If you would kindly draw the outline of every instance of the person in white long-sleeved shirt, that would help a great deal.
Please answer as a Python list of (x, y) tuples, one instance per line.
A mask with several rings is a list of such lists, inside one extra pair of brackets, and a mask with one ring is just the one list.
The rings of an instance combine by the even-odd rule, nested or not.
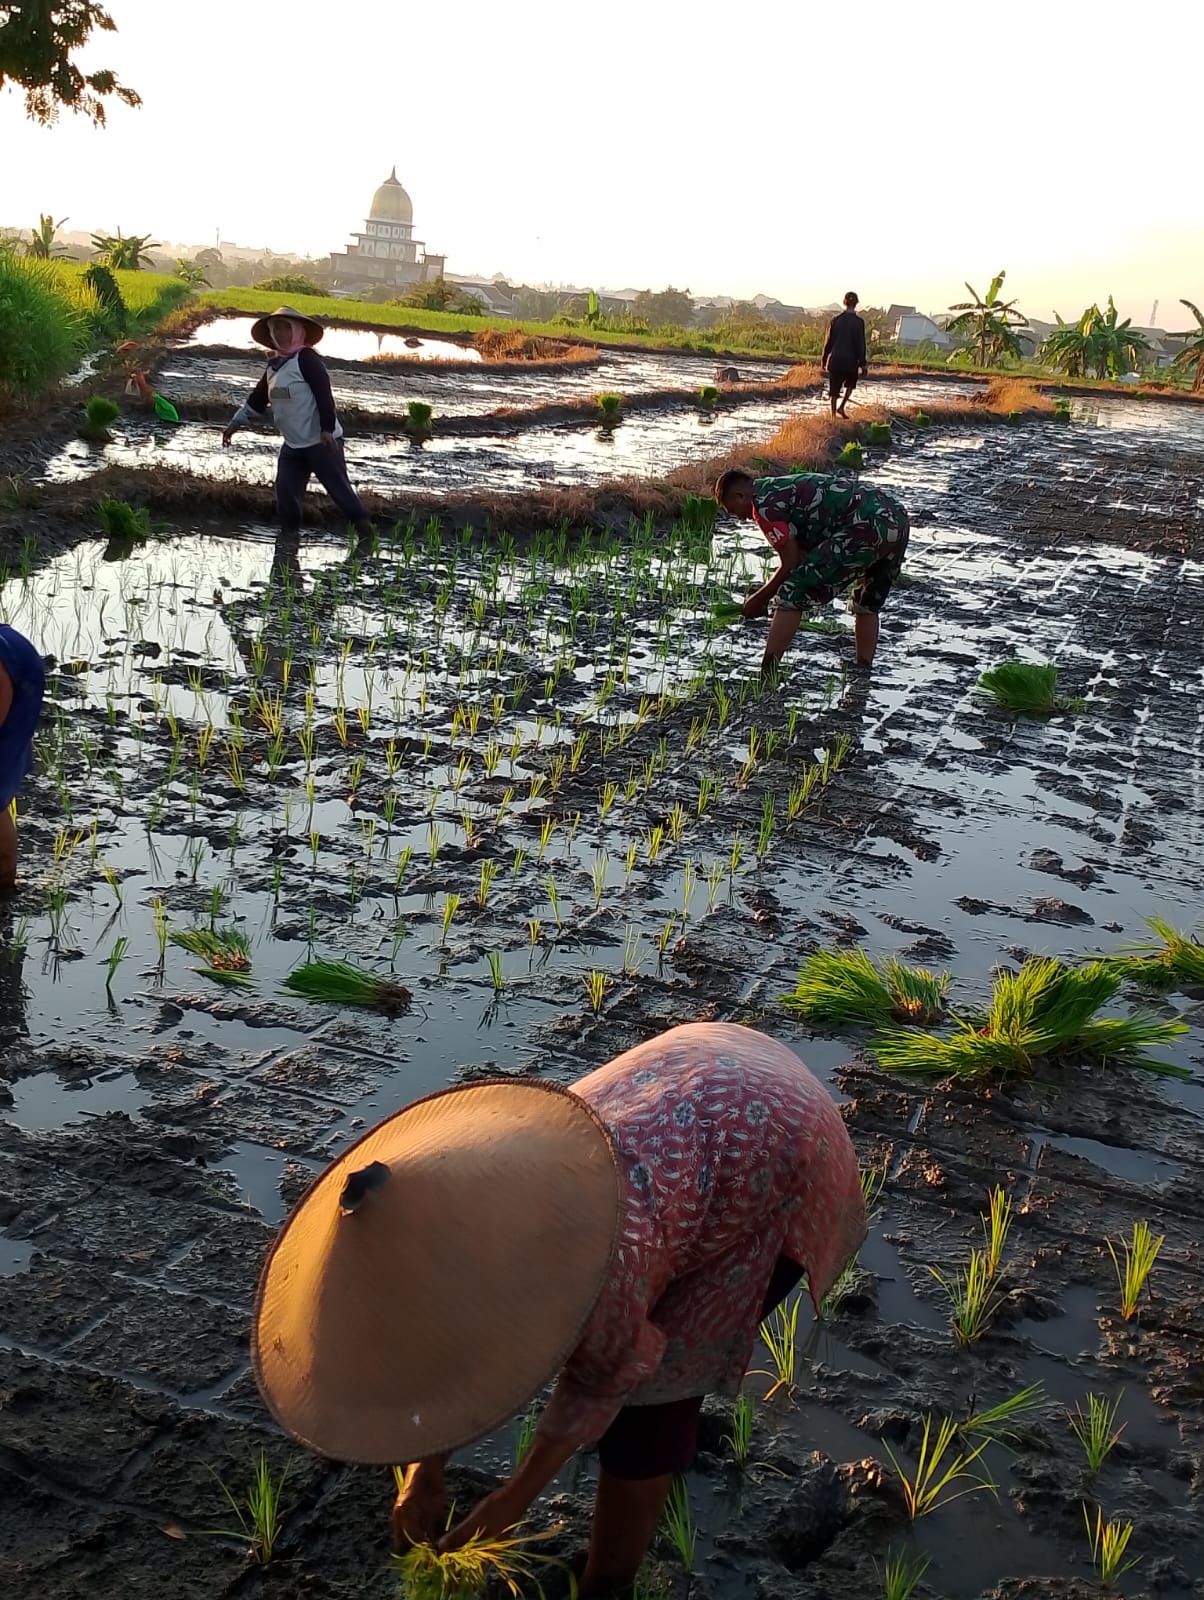
[(223, 445), (228, 445), (239, 428), (266, 422), (268, 413), (283, 438), (275, 482), (277, 506), (285, 540), (297, 541), (303, 517), (303, 496), (311, 476), (315, 476), (363, 540), (372, 539), (372, 522), (348, 478), (343, 445), (343, 429), (338, 419), (327, 369), (313, 347), (322, 338), (323, 325), (285, 305), (252, 325), (252, 338), (275, 352), (258, 384), (222, 433)]

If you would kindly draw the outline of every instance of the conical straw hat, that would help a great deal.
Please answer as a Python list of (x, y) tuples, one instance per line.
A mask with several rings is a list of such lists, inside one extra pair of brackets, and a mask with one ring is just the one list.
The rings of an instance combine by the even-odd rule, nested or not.
[(262, 1270), (252, 1335), (252, 1362), (265, 1402), (287, 1433), (331, 1459), (400, 1465), (457, 1448), (484, 1435), (519, 1411), (558, 1370), (574, 1348), (600, 1295), (617, 1242), (620, 1218), (619, 1174), (610, 1134), (583, 1100), (553, 1085), (522, 1079), (452, 1089), (418, 1102), (372, 1128), (316, 1180), (285, 1223)]
[(271, 350), (276, 348), (270, 336), (269, 324), (272, 319), (278, 317), (286, 317), (304, 325), (305, 343), (311, 347), (320, 341), (325, 330), (321, 322), (298, 311), (291, 307), (284, 305), (256, 320), (252, 325), (250, 332), (252, 339)]

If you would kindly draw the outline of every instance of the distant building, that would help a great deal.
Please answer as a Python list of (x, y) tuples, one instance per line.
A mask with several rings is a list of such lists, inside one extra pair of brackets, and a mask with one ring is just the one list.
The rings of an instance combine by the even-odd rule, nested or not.
[(890, 305), (883, 323), (883, 336), (886, 342), (895, 344), (905, 348), (930, 344), (940, 351), (953, 351), (958, 343), (948, 332), (929, 316), (918, 312), (914, 306)]
[(345, 251), (331, 253), (330, 268), (335, 289), (350, 290), (380, 287), (400, 290), (444, 276), (445, 257), (428, 253), (424, 242), (414, 238), (412, 201), (398, 179), (395, 168), (373, 196), (364, 231), (355, 235)]
[(446, 281), (467, 294), (474, 295), (483, 302), (487, 314), (500, 317), (514, 317), (515, 311), (512, 289), (505, 282), (494, 279), (448, 275)]

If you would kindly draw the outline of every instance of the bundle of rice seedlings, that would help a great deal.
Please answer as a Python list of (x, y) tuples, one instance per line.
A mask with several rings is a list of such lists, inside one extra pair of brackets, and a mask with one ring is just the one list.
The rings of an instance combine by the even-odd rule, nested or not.
[(868, 437), (871, 444), (882, 446), (889, 446), (893, 444), (893, 437), (890, 423), (869, 422), (868, 427)]
[(1015, 427), (1021, 425), (1024, 419), (1024, 415), (1021, 411), (1012, 410), (1007, 413), (1006, 418), (1007, 425)]
[(711, 616), (715, 622), (721, 624), (729, 624), (743, 618), (743, 603), (732, 600), (718, 602), (711, 607)]
[(1065, 398), (1055, 398), (1053, 405), (1053, 416), (1057, 421), (1071, 421), (1071, 408), (1070, 401)]
[(715, 408), (720, 398), (720, 391), (715, 385), (701, 385), (698, 391), (699, 402), (703, 409), (710, 410)]
[(395, 1015), (409, 1008), (412, 998), (411, 991), (391, 978), (383, 978), (345, 962), (319, 959), (303, 964), (286, 977), (283, 985), (286, 990), (310, 1000), (362, 1006), (381, 1010), (390, 1015)]
[(1181, 933), (1159, 916), (1146, 918), (1146, 924), (1156, 936), (1156, 940), (1127, 946), (1107, 960), (1107, 964), (1127, 978), (1153, 990), (1166, 991), (1183, 986), (1204, 987), (1204, 946), (1195, 938)]
[(932, 423), (932, 419), (930, 415), (922, 411), (917, 411), (913, 417), (913, 423), (916, 428), (922, 429), (926, 429), (930, 427)]
[(872, 1042), (871, 1049), (884, 1070), (973, 1079), (1031, 1073), (1040, 1060), (1068, 1061), (1090, 1059), (1102, 1065), (1129, 1066), (1180, 1078), (1190, 1077), (1188, 1070), (1148, 1055), (1149, 1047), (1167, 1044), (1187, 1030), (1185, 1024), (1138, 1012), (1127, 1018), (1100, 1018), (1095, 1013), (1115, 996), (1121, 981), (1120, 974), (1101, 961), (1073, 969), (1051, 959), (1032, 959), (1017, 973), (999, 972), (986, 1012), (969, 1018), (955, 1018), (955, 1031), (948, 1037), (923, 1036), (901, 1029), (889, 1031)]
[(499, 1586), (516, 1600), (523, 1594), (543, 1594), (539, 1580), (541, 1572), (563, 1565), (554, 1558), (534, 1551), (531, 1546), (556, 1534), (557, 1530), (519, 1538), (510, 1530), (497, 1537), (474, 1536), (455, 1550), (443, 1551), (431, 1543), (420, 1543), (393, 1558), (406, 1600), (475, 1600), (489, 1584)]
[(925, 1027), (937, 1021), (944, 1013), (944, 998), (949, 982), (949, 974), (936, 975), (924, 968), (911, 969), (890, 957), (879, 970), (860, 947), (852, 952), (818, 950), (807, 958), (800, 970), (795, 991), (782, 997), (782, 1004), (809, 1022), (824, 1025), (860, 1024), (882, 1026), (894, 1021)]
[(1035, 664), (1012, 660), (1001, 663), (980, 676), (979, 687), (992, 695), (1007, 709), (1017, 715), (1044, 717), (1059, 711), (1076, 711), (1084, 708), (1085, 700), (1075, 698), (1060, 698), (1056, 692), (1057, 666), (1052, 664)]
[(170, 934), (170, 942), (203, 960), (205, 965), (193, 969), (219, 982), (233, 986), (249, 985), (251, 978), (250, 944), (246, 935), (234, 928), (220, 929), (192, 929)]
[(863, 448), (858, 441), (847, 441), (837, 459), (837, 464), (857, 471), (863, 466), (864, 454)]
[(407, 406), (406, 432), (413, 439), (421, 440), (429, 437), (433, 431), (433, 407), (428, 403), (412, 399)]
[(80, 429), (81, 437), (95, 443), (107, 443), (112, 439), (107, 427), (120, 415), (120, 409), (116, 403), (107, 396), (95, 395), (87, 400), (84, 407), (84, 419)]
[(101, 530), (108, 540), (115, 544), (130, 545), (143, 542), (151, 535), (150, 512), (144, 507), (136, 507), (123, 500), (115, 498), (106, 498), (97, 502), (96, 511)]
[(599, 394), (595, 399), (601, 419), (604, 424), (620, 421), (623, 402), (622, 395), (612, 392)]

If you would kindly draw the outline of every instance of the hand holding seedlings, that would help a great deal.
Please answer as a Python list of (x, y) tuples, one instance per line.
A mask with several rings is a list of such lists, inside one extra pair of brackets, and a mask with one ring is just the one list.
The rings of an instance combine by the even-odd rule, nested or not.
[[(821, 1300), (864, 1238), (866, 1209), (856, 1155), (829, 1095), (786, 1046), (742, 1026), (708, 1023), (682, 1026), (639, 1045), (565, 1090), (525, 1079), (467, 1085), (399, 1111), (369, 1133), (375, 1182), (360, 1184), (364, 1140), (332, 1164), (295, 1209), (268, 1259), (253, 1336), (256, 1375), (274, 1416), (326, 1455), (419, 1462), (399, 1475), (392, 1536), (413, 1571), (448, 1579), (466, 1564), (512, 1561), (524, 1541), (513, 1531), (563, 1466), (583, 1447), (598, 1440), (600, 1466), (593, 1540), (579, 1591), (589, 1597), (632, 1582), (657, 1532), (674, 1479), (693, 1464), (703, 1396), (739, 1382), (756, 1329), (806, 1277), (812, 1299)], [(477, 1435), (481, 1417), (520, 1413), (554, 1380), (553, 1393), (510, 1478), (432, 1545), (445, 1504), (444, 1467), (449, 1453)], [(643, 1229), (644, 1195), (654, 1164), (665, 1162), (714, 1173), (707, 1207), (663, 1197), (654, 1234)], [(477, 1314), (463, 1315), (463, 1283), (473, 1283)], [(659, 1383), (661, 1404), (640, 1403), (649, 1380)], [(734, 1290), (727, 1265), (735, 1258), (748, 1267)], [(678, 1527), (694, 1550), (679, 1491)], [(671, 1373), (659, 1371), (667, 1344), (675, 1351)], [(617, 1231), (636, 1242), (615, 1256)]]

